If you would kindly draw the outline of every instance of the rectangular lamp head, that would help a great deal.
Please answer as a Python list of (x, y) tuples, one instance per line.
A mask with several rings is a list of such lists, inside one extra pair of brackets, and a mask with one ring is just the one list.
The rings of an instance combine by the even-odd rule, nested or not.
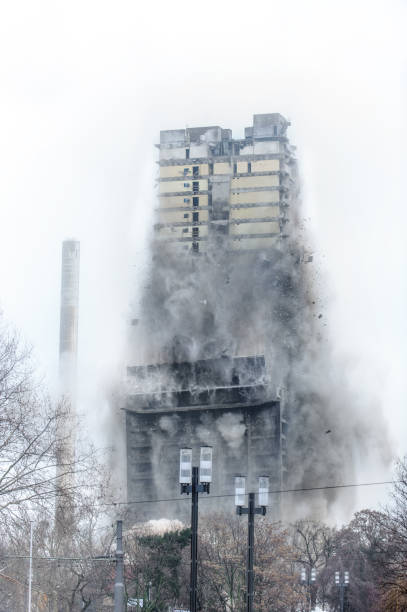
[(245, 502), (245, 477), (240, 476), (236, 476), (238, 477), (235, 477), (235, 505), (238, 506), (244, 506)]
[(259, 505), (264, 507), (269, 505), (269, 478), (266, 476), (262, 476), (260, 477), (259, 478)]
[(180, 450), (180, 467), (179, 480), (180, 484), (191, 484), (192, 480), (192, 448), (184, 448)]
[(344, 584), (347, 585), (349, 584), (349, 571), (344, 571)]
[(339, 571), (336, 571), (335, 574), (335, 584), (338, 585), (339, 585), (340, 580), (339, 575)]
[(200, 452), (200, 483), (212, 483), (212, 447), (205, 446), (207, 447), (201, 447)]

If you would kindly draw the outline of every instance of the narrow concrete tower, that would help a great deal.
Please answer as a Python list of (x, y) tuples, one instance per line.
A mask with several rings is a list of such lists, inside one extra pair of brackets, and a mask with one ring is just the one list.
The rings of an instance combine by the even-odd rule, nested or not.
[(75, 240), (65, 240), (62, 245), (61, 291), (60, 330), (59, 355), (60, 363), (60, 377), (61, 391), (70, 396), (75, 396), (76, 361), (77, 357), (78, 327), (79, 287), (80, 243)]
[(59, 492), (55, 511), (58, 531), (60, 535), (63, 526), (65, 534), (73, 520), (73, 510), (70, 493), (74, 486), (74, 475), (73, 464), (75, 457), (76, 417), (76, 378), (78, 331), (80, 242), (70, 239), (62, 242), (61, 295), (60, 319), (59, 368), (59, 377), (60, 393), (62, 400), (62, 409), (58, 420), (57, 433), (59, 449), (57, 463), (57, 469), (60, 476), (58, 484)]

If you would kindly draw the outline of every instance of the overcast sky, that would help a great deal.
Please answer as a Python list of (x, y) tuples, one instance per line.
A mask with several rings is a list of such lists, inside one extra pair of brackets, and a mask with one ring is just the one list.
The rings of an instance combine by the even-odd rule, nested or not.
[[(81, 240), (80, 350), (79, 357), (84, 403), (93, 414), (103, 409), (103, 384), (120, 372), (130, 300), (136, 300), (147, 259), (147, 242), (155, 199), (154, 186), (159, 130), (218, 124), (241, 136), (255, 113), (280, 112), (293, 122), (288, 135), (297, 149), (302, 182), (305, 224), (313, 238), (315, 273), (338, 360), (347, 364), (351, 383), (364, 389), (370, 402), (381, 402), (398, 455), (407, 452), (406, 375), (407, 334), (405, 165), (406, 121), (406, 2), (396, 1), (273, 0), (248, 2), (167, 2), (19, 0), (3, 3), (0, 12), (0, 307), (35, 348), (36, 360), (52, 386), (57, 371), (61, 240), (71, 236)], [(362, 465), (360, 479), (369, 473)]]

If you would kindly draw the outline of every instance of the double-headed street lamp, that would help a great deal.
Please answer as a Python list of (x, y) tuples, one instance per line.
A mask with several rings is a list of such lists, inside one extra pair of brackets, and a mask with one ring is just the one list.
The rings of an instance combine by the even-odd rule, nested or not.
[(340, 611), (343, 612), (344, 608), (344, 594), (345, 588), (349, 586), (349, 571), (345, 571), (341, 572), (336, 570), (335, 575), (335, 584), (339, 587), (340, 607)]
[(301, 571), (301, 583), (306, 585), (309, 586), (314, 583), (315, 583), (316, 579), (316, 569), (314, 568), (313, 567), (308, 575), (307, 572), (306, 568), (302, 568)]
[(209, 494), (212, 480), (212, 447), (205, 446), (200, 448), (200, 467), (192, 467), (192, 448), (184, 448), (180, 450), (180, 467), (179, 480), (181, 488), (181, 494), (191, 494), (191, 561), (190, 584), (190, 612), (197, 612), (197, 573), (198, 521), (198, 496), (201, 491)]
[(235, 479), (235, 499), (236, 511), (238, 515), (248, 514), (248, 541), (247, 564), (247, 581), (246, 608), (247, 612), (252, 612), (253, 608), (254, 580), (254, 518), (255, 514), (265, 515), (268, 504), (269, 490), (269, 478), (265, 476), (259, 477), (259, 491), (258, 498), (259, 506), (255, 507), (255, 494), (249, 492), (248, 507), (244, 507), (245, 499), (245, 477), (237, 476)]

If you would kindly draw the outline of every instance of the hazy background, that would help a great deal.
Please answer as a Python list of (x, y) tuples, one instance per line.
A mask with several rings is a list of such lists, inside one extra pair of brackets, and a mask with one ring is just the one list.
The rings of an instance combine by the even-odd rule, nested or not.
[[(407, 339), (405, 151), (406, 134), (406, 3), (397, 1), (317, 1), (285, 0), (257, 2), (153, 2), (56, 1), (3, 3), (0, 12), (0, 306), (34, 347), (38, 364), (52, 388), (57, 373), (61, 241), (69, 236), (81, 240), (81, 281), (79, 338), (81, 408), (89, 413), (88, 423), (102, 444), (108, 418), (105, 391), (121, 372), (130, 301), (137, 300), (147, 262), (147, 248), (155, 197), (154, 186), (159, 130), (213, 124), (232, 129), (235, 137), (242, 136), (254, 113), (280, 112), (292, 121), (289, 137), (296, 144), (303, 185), (304, 223), (313, 239), (314, 265), (324, 300), (328, 333), (334, 337), (338, 360), (346, 363), (352, 385), (383, 406), (396, 454), (407, 453), (406, 376)], [(379, 501), (383, 489), (360, 490), (360, 505)], [(372, 474), (367, 464), (359, 466), (359, 481), (380, 479), (390, 474)]]

